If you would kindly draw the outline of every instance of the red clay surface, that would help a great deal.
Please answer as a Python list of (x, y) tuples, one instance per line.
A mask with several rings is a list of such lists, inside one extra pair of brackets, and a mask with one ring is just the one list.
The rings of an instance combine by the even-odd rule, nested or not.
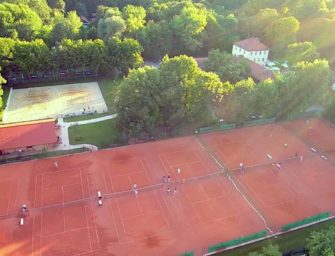
[[(214, 177), (191, 181), (183, 184), (159, 186), (153, 190), (139, 191), (138, 198), (128, 192), (112, 198), (105, 198), (103, 207), (98, 207), (97, 200), (80, 200), (86, 198), (95, 197), (98, 190), (105, 194), (130, 190), (132, 184), (137, 183), (139, 188), (160, 183), (163, 175), (170, 175), (172, 180), (185, 180), (189, 178), (218, 172), (219, 168), (202, 148), (197, 144), (195, 136), (95, 152), (7, 165), (0, 166), (0, 215), (4, 216), (0, 221), (0, 254), (5, 255), (153, 255), (177, 255), (189, 250), (195, 250), (201, 254), (209, 245), (263, 230), (264, 226), (261, 220), (242, 198), (232, 185), (223, 175), (219, 174)], [(25, 226), (19, 227), (17, 217), (9, 217), (8, 214), (16, 214), (21, 203), (26, 203), (32, 209)], [(167, 195), (166, 191), (167, 187), (177, 188), (176, 195)], [(75, 203), (47, 208), (56, 204), (61, 204), (78, 199)], [(54, 161), (58, 161), (58, 168), (54, 167)], [(176, 171), (177, 167), (182, 170), (179, 175)]]
[(56, 143), (57, 139), (55, 123), (55, 119), (45, 119), (47, 120), (28, 122), (18, 123), (12, 124), (0, 125), (0, 150), (4, 150), (20, 148), (38, 145), (44, 145)]
[[(282, 225), (322, 212), (335, 210), (335, 169), (331, 153), (327, 154), (328, 160), (321, 159), (319, 152), (313, 153), (298, 135), (300, 127), (295, 127), (294, 133), (278, 124), (239, 129), (227, 132), (200, 135), (200, 137), (187, 137), (123, 147), (107, 150), (5, 165), (0, 166), (0, 255), (34, 255), (45, 256), (64, 255), (69, 256), (80, 255), (87, 256), (116, 255), (177, 255), (187, 251), (195, 251), (198, 256), (207, 251), (207, 247), (211, 245), (260, 231), (265, 229), (265, 223), (249, 204), (250, 203), (263, 215), (267, 225), (276, 232)], [(220, 167), (200, 144), (204, 145), (219, 161), (229, 168), (238, 187), (244, 192), (249, 203), (245, 200), (226, 176), (220, 174)], [(25, 202), (31, 210), (23, 227), (18, 225), (18, 209)], [(99, 189), (104, 195), (103, 207), (99, 207), (95, 197)], [(162, 175), (170, 175), (173, 183), (161, 185)], [(266, 154), (271, 154), (275, 163), (280, 162), (283, 168), (279, 169), (271, 164)], [(140, 189), (137, 197), (130, 192), (132, 183), (137, 184)], [(240, 174), (238, 168), (240, 161), (246, 166), (245, 174)], [(177, 193), (169, 195), (165, 192), (169, 186), (173, 190), (177, 187)], [(296, 153), (304, 156), (303, 161), (295, 157)], [(329, 135), (335, 134), (335, 129), (331, 127)], [(215, 174), (201, 179), (191, 178)], [(323, 121), (318, 121), (317, 125), (323, 126)], [(53, 165), (56, 160), (58, 164), (58, 169)], [(180, 175), (176, 171), (177, 167), (181, 169)], [(144, 187), (153, 189), (140, 190)]]

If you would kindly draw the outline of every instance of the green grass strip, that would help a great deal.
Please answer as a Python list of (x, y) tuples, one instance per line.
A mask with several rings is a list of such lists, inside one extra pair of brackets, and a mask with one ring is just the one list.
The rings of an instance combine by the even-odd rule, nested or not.
[(248, 242), (254, 240), (266, 237), (267, 233), (264, 229), (263, 231), (259, 232), (246, 236), (232, 240), (228, 241), (213, 245), (208, 247), (208, 251), (209, 253), (217, 251), (225, 248), (234, 246)]
[(331, 215), (330, 214), (329, 212), (325, 212), (314, 216), (309, 217), (302, 220), (290, 223), (282, 226), (281, 231), (285, 232), (286, 231), (302, 226), (322, 220), (327, 218)]

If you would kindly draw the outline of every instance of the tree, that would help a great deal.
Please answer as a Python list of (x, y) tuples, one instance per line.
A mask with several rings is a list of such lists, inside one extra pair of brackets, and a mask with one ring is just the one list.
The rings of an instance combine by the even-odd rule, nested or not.
[(232, 83), (235, 83), (241, 80), (248, 78), (250, 75), (250, 69), (247, 63), (242, 60), (238, 60), (230, 54), (226, 52), (222, 52), (218, 49), (214, 49), (209, 52), (207, 63), (205, 61), (205, 70), (208, 71), (214, 72), (219, 75), (220, 78), (223, 82), (228, 81)]
[(98, 23), (98, 29), (97, 34), (98, 32), (98, 37), (103, 39), (106, 41), (110, 38), (114, 36), (121, 36), (121, 35), (126, 29), (126, 24), (122, 17), (118, 16), (111, 16), (113, 17), (108, 17), (104, 19), (100, 19)]
[(175, 49), (175, 53), (178, 53), (188, 51), (193, 51), (202, 48), (201, 35), (205, 28), (207, 24), (207, 10), (202, 6), (198, 6), (194, 4), (189, 5), (184, 7), (179, 15), (174, 16), (171, 22), (171, 26), (173, 31), (179, 42), (175, 45), (179, 45)]
[(231, 50), (233, 43), (239, 40), (238, 28), (239, 22), (238, 18), (234, 14), (230, 14), (225, 17), (223, 15), (219, 15), (214, 12), (210, 12), (208, 16), (208, 23), (205, 30), (203, 34), (203, 46), (207, 51), (211, 49), (219, 49), (229, 51)]
[(116, 107), (119, 115), (118, 120), (119, 124), (128, 136), (136, 136), (143, 131), (149, 132), (162, 121), (161, 115), (159, 109), (159, 105), (161, 88), (159, 80), (159, 71), (155, 68), (149, 67), (145, 67), (131, 71), (121, 84), (116, 103)]
[(146, 26), (137, 31), (136, 36), (139, 41), (144, 49), (143, 56), (147, 59), (155, 59), (153, 60), (161, 59), (165, 55), (171, 53), (172, 43), (172, 31), (167, 21), (163, 20), (164, 21), (157, 22), (149, 21)]
[(267, 43), (271, 45), (274, 49), (276, 52), (280, 51), (287, 46), (287, 45), (296, 41), (296, 34), (299, 29), (300, 24), (298, 20), (292, 16), (288, 17), (286, 17), (280, 18), (272, 23), (267, 27), (265, 36), (266, 38)]
[(144, 27), (146, 21), (145, 20), (146, 16), (146, 12), (144, 8), (140, 6), (127, 5), (124, 9), (123, 8), (122, 15), (123, 17), (126, 22), (127, 30), (128, 33), (133, 33), (140, 29), (140, 28)]
[(218, 76), (213, 73), (208, 73), (199, 69), (194, 59), (186, 56), (179, 56), (172, 58), (164, 57), (161, 65), (158, 69), (150, 67), (140, 68), (136, 70), (131, 70), (122, 84), (121, 84), (117, 102), (117, 108), (119, 112), (119, 123), (123, 130), (132, 136), (135, 136), (142, 132), (152, 133), (159, 126), (171, 127), (176, 128), (183, 124), (190, 122), (208, 121), (211, 117), (208, 105), (209, 100), (222, 86)]
[(312, 42), (301, 42), (297, 43), (289, 44), (286, 51), (285, 56), (285, 58), (291, 66), (299, 62), (306, 61), (310, 62), (314, 60), (319, 58), (320, 56), (315, 46)]
[(249, 118), (250, 113), (253, 101), (254, 90), (255, 88), (255, 82), (250, 78), (245, 80), (242, 80), (233, 85), (233, 88), (229, 94), (225, 97), (224, 102), (223, 111), (222, 115), (223, 115), (225, 120), (233, 122), (241, 123)]
[(333, 225), (328, 228), (320, 231), (314, 231), (312, 232), (307, 240), (307, 247), (309, 250), (309, 255), (312, 256), (331, 256), (335, 255), (335, 225), (334, 227)]
[(262, 248), (261, 252), (257, 252), (249, 253), (249, 256), (282, 256), (282, 253), (280, 251), (278, 246), (276, 245), (269, 244), (268, 246)]
[(277, 79), (278, 85), (278, 111), (277, 116), (280, 118), (294, 117), (304, 112), (309, 107), (316, 105), (323, 105), (327, 103), (328, 95), (329, 97), (330, 72), (329, 63), (325, 60), (316, 60), (312, 62), (300, 62), (288, 73), (280, 79)]
[(298, 0), (293, 3), (291, 3), (295, 5), (290, 8), (293, 10), (293, 15), (299, 19), (299, 20), (306, 19), (310, 19), (314, 17), (320, 16), (328, 12), (329, 11), (325, 0)]
[(48, 0), (48, 4), (51, 8), (56, 9), (57, 9), (62, 12), (66, 11), (65, 10), (65, 7), (66, 5), (64, 1), (65, 0)]
[(9, 37), (14, 39), (18, 38), (26, 40), (31, 40), (34, 36), (39, 30), (42, 26), (42, 21), (40, 17), (32, 10), (27, 6), (23, 4), (18, 4), (2, 3), (0, 6), (0, 37)]
[(123, 75), (128, 73), (129, 69), (136, 68), (140, 66), (143, 62), (141, 55), (143, 49), (139, 42), (135, 40), (130, 38), (126, 38), (122, 40), (116, 37), (114, 37), (106, 42), (106, 54), (107, 52), (106, 61), (107, 65), (111, 71), (112, 70), (118, 74), (122, 74)]
[(23, 41), (17, 41), (14, 46), (13, 61), (17, 66), (26, 75), (35, 73), (39, 71), (48, 70), (50, 57), (49, 49), (41, 39), (37, 39), (31, 42)]
[(43, 22), (47, 22), (50, 20), (51, 16), (51, 10), (46, 0), (2, 0), (1, 2), (5, 2), (15, 4), (23, 4), (28, 6), (29, 8), (37, 13), (43, 21)]
[(264, 8), (266, 9), (260, 9), (258, 13), (255, 15), (246, 17), (245, 19), (242, 19), (240, 27), (241, 32), (246, 36), (256, 36), (262, 38), (264, 38), (265, 33), (268, 26), (279, 18), (279, 15), (276, 9)]
[(11, 63), (13, 56), (14, 48), (15, 44), (15, 40), (14, 40), (10, 38), (4, 38), (0, 37), (0, 65), (1, 67), (5, 67), (7, 64)]
[(50, 43), (51, 45), (55, 45), (56, 43), (61, 41), (66, 38), (69, 39), (76, 39), (78, 36), (82, 23), (80, 19), (77, 15), (75, 11), (72, 11), (68, 13), (66, 17), (64, 17), (60, 14), (58, 13), (54, 21), (54, 26), (51, 32), (50, 39)]
[(257, 84), (253, 90), (252, 103), (250, 107), (250, 111), (254, 114), (261, 115), (266, 118), (270, 118), (275, 116), (277, 111), (278, 99), (278, 84), (274, 81), (270, 79), (267, 79)]

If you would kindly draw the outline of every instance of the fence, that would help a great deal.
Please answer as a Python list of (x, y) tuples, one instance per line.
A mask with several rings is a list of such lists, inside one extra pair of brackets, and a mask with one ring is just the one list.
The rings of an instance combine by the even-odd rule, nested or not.
[(201, 133), (206, 133), (210, 132), (226, 130), (235, 129), (237, 125), (235, 124), (237, 123), (220, 123), (219, 125), (215, 126), (211, 126), (198, 128), (198, 133), (203, 134)]
[(246, 236), (232, 240), (231, 240), (213, 245), (208, 247), (208, 251), (209, 253), (217, 251), (225, 248), (234, 246), (248, 242), (254, 240), (266, 237), (267, 233), (264, 229), (263, 231)]
[(265, 119), (261, 119), (246, 121), (242, 124), (244, 125), (242, 126), (247, 127), (261, 125), (274, 123), (275, 122), (275, 118), (269, 118)]
[(285, 232), (286, 231), (309, 224), (315, 222), (320, 221), (329, 217), (330, 215), (330, 213), (329, 212), (325, 212), (314, 216), (309, 217), (302, 220), (290, 223), (282, 226), (281, 231)]

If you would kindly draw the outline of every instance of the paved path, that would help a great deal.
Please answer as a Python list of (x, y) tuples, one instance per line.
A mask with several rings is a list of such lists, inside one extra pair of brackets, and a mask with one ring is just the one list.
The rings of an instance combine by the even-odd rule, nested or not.
[(107, 120), (116, 118), (118, 114), (112, 114), (114, 115), (110, 115), (102, 117), (87, 120), (72, 122), (64, 122), (63, 118), (58, 118), (58, 122), (59, 129), (57, 132), (57, 136), (59, 136), (62, 142), (52, 149), (49, 149), (49, 151), (69, 150), (79, 148), (86, 148), (93, 151), (98, 149), (97, 146), (89, 144), (85, 144), (71, 145), (69, 141), (69, 138), (68, 129), (70, 126), (88, 124)]

